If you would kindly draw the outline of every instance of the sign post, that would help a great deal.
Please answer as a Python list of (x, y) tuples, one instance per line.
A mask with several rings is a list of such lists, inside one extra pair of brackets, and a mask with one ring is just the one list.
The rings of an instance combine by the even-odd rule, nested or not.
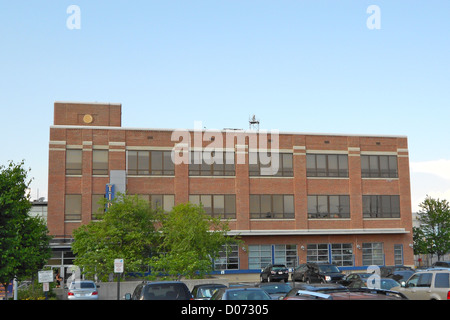
[(38, 274), (38, 282), (43, 284), (43, 289), (46, 301), (48, 299), (49, 283), (53, 282), (53, 271), (51, 270), (46, 270), (44, 271), (39, 271)]
[(124, 260), (122, 259), (115, 259), (114, 262), (114, 273), (117, 273), (118, 277), (117, 288), (117, 300), (120, 300), (120, 277), (121, 275), (124, 271)]

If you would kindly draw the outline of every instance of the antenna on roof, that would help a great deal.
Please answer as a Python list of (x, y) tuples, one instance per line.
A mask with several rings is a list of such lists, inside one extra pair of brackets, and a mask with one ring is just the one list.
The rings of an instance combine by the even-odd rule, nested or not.
[(259, 126), (260, 122), (259, 121), (256, 117), (256, 115), (253, 115), (249, 120), (249, 128), (250, 130), (254, 130), (259, 131)]

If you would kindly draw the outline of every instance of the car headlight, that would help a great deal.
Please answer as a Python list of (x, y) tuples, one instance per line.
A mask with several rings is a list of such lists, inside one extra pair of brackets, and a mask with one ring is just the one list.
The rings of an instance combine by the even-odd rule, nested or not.
[(327, 281), (331, 281), (331, 276), (325, 276), (325, 280)]

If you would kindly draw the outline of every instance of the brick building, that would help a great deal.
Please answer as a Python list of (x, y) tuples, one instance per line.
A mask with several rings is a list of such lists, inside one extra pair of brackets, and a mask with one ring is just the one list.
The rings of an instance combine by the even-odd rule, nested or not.
[[(262, 144), (263, 131), (224, 130), (213, 132), (190, 130), (177, 135), (173, 129), (127, 128), (121, 127), (121, 104), (114, 104), (55, 102), (54, 107), (54, 124), (50, 128), (49, 157), (48, 224), (51, 235), (67, 240), (74, 229), (91, 221), (99, 198), (105, 196), (105, 185), (112, 184), (119, 191), (137, 194), (168, 211), (175, 204), (186, 202), (202, 203), (207, 214), (228, 218), (232, 234), (240, 234), (247, 245), (232, 250), (215, 262), (216, 270), (236, 271), (255, 271), (270, 263), (284, 263), (291, 266), (308, 261), (331, 261), (346, 269), (351, 269), (369, 265), (413, 265), (411, 198), (407, 138), (402, 136), (343, 135), (339, 134), (267, 133), (267, 144)], [(181, 163), (172, 161), (171, 154), (175, 146), (186, 150), (190, 160)], [(225, 163), (207, 161), (208, 147), (214, 147), (213, 156), (222, 155)], [(262, 172), (277, 161), (277, 169), (268, 175)], [(262, 153), (270, 156), (271, 164), (263, 161)]]

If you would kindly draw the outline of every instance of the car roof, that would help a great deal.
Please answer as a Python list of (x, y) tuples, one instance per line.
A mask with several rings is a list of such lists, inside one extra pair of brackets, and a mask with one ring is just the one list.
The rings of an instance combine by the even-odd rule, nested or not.
[(203, 284), (198, 284), (194, 286), (194, 288), (207, 287), (228, 287), (224, 284), (218, 283), (207, 283)]
[(264, 290), (258, 287), (252, 286), (237, 286), (235, 287), (224, 287), (219, 289), (219, 290), (228, 291), (237, 290), (235, 291), (248, 290)]
[(286, 285), (290, 286), (290, 284), (289, 283), (277, 282), (261, 282), (263, 283), (258, 283), (255, 285), (259, 287), (264, 286), (282, 285)]
[(428, 268), (424, 270), (417, 271), (416, 273), (426, 272), (435, 271), (450, 271), (450, 267), (431, 267), (429, 268)]
[(146, 285), (154, 285), (171, 284), (175, 284), (186, 285), (186, 284), (180, 281), (144, 281), (143, 283)]
[(296, 284), (294, 288), (292, 290), (296, 289), (299, 290), (317, 291), (320, 290), (327, 290), (346, 289), (346, 287), (340, 284), (334, 283), (312, 283), (310, 284)]

